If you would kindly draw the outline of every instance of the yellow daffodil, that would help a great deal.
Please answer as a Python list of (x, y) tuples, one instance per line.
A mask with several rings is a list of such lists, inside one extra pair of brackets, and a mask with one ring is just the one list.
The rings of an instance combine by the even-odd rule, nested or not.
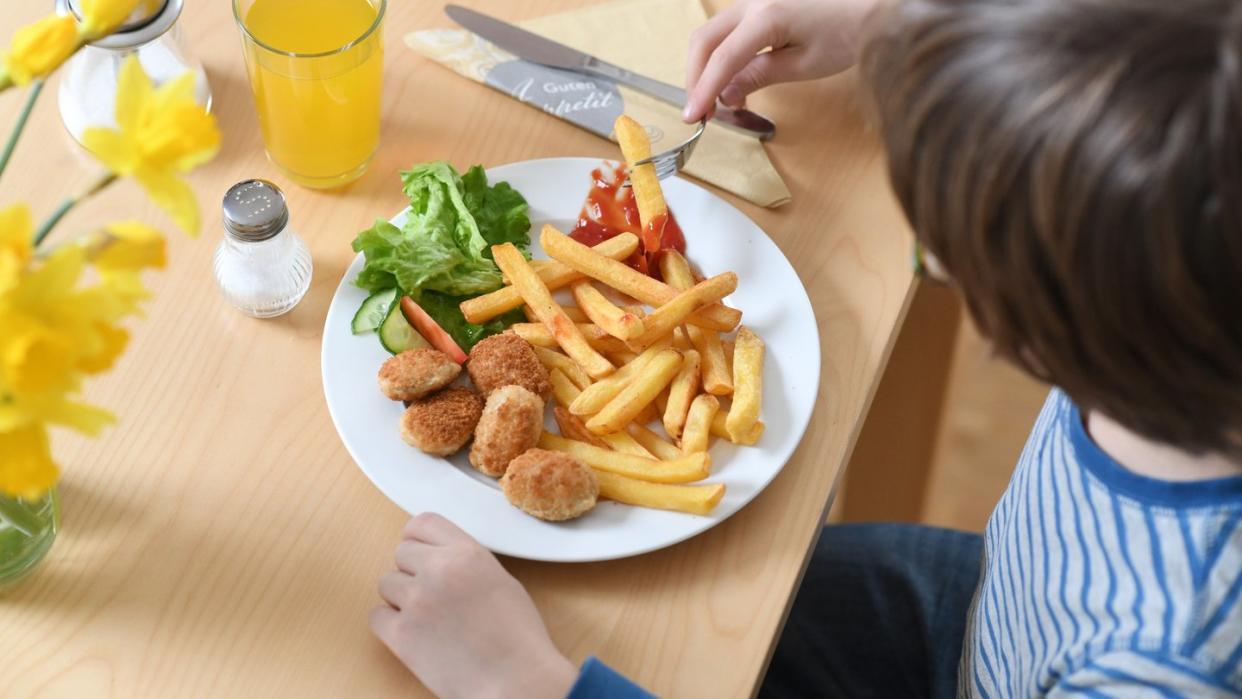
[(90, 259), (101, 272), (112, 272), (133, 271), (150, 268), (163, 268), (166, 263), (166, 248), (164, 236), (157, 230), (138, 221), (128, 221), (110, 224), (105, 231), (83, 241), (91, 251)]
[(21, 28), (15, 33), (9, 49), (3, 57), (4, 69), (9, 79), (17, 85), (26, 85), (34, 79), (44, 77), (58, 67), (81, 46), (77, 22), (71, 15), (52, 15)]
[(30, 260), (33, 254), (31, 217), (28, 208), (23, 205), (16, 205), (0, 211), (0, 295), (16, 285), (20, 274)]
[(0, 492), (13, 496), (34, 499), (40, 496), (56, 482), (58, 471), (52, 459), (47, 431), (42, 425), (33, 424), (8, 432), (0, 431), (0, 482)]
[(219, 149), (220, 136), (214, 117), (195, 101), (193, 94), (195, 75), (190, 71), (156, 89), (136, 58), (130, 55), (121, 67), (116, 98), (116, 119), (120, 129), (88, 128), (83, 135), (83, 142), (111, 171), (119, 175), (132, 176), (141, 184), (153, 201), (171, 215), (177, 224), (192, 235), (197, 234), (200, 225), (197, 201), (191, 188), (177, 176), (211, 159)]
[(139, 5), (145, 3), (148, 10), (155, 4), (150, 0), (80, 0), (79, 8), (82, 15), (81, 30), (83, 36), (91, 40), (105, 36), (111, 33), (129, 17)]

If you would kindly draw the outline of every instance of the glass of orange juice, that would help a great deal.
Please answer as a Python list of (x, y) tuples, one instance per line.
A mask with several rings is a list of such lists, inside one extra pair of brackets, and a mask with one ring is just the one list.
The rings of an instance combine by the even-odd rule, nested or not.
[(378, 146), (383, 56), (382, 26), (387, 0), (233, 0), (234, 14), (242, 34), (248, 74), (269, 159), (296, 183), (313, 188), (333, 188), (352, 182), (364, 173)]

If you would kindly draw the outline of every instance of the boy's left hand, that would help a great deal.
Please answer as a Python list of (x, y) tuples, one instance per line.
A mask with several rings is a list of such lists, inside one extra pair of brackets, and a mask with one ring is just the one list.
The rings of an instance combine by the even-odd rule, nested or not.
[(518, 581), (506, 572), (494, 556), (464, 532), (441, 516), (425, 512), (411, 519), (403, 529), (403, 539), (395, 553), (397, 570), (385, 574), (379, 581), (379, 593), (388, 605), (374, 609), (369, 617), (372, 630), (429, 689), (440, 697), (497, 697), (502, 696), (565, 697), (578, 675), (576, 668), (554, 647), (534, 603)]

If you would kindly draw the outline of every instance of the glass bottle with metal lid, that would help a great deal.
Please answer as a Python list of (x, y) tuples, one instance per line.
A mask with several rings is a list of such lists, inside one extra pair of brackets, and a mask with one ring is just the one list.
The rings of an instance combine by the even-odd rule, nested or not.
[[(139, 3), (138, 7), (113, 34), (87, 45), (70, 59), (63, 71), (59, 92), (59, 105), (61, 117), (68, 131), (80, 142), (86, 128), (94, 126), (116, 128), (115, 111), (117, 85), (122, 61), (130, 54), (136, 53), (146, 73), (157, 86), (178, 77), (188, 70), (196, 74), (194, 98), (207, 109), (211, 107), (211, 94), (204, 68), (185, 49), (177, 22), (185, 0), (149, 0)], [(80, 0), (56, 0), (57, 12), (64, 14), (72, 13), (81, 19)]]
[(274, 184), (265, 180), (254, 179), (241, 182), (230, 188), (223, 198), (224, 237), (214, 254), (214, 273), (222, 293), (232, 305), (251, 316), (263, 318), (277, 316), (289, 311), (301, 300), (308, 290), (312, 275), (312, 261), (306, 246), (296, 233), (289, 228), (289, 214), (283, 192)]

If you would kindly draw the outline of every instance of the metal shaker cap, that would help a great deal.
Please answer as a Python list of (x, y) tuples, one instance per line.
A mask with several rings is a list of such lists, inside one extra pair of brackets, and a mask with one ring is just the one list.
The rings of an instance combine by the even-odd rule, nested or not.
[[(162, 35), (174, 24), (181, 12), (184, 0), (143, 0), (129, 17), (127, 17), (113, 34), (93, 42), (92, 46), (111, 49), (128, 49), (137, 47), (150, 42)], [(56, 0), (58, 13), (72, 12), (79, 20), (84, 16), (81, 10), (81, 0)]]
[(287, 226), (289, 215), (284, 194), (275, 183), (260, 179), (251, 179), (233, 185), (225, 194), (222, 205), (224, 227), (233, 238), (247, 242), (258, 242), (272, 238)]

